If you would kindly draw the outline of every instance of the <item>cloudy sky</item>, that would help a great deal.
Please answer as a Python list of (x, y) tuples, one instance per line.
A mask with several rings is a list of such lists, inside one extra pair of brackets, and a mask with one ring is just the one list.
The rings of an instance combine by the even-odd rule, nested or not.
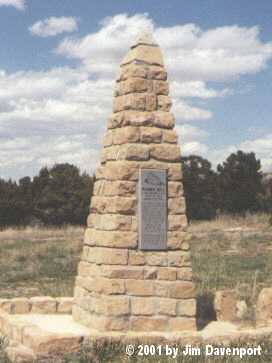
[(163, 52), (169, 76), (171, 94), (174, 102), (174, 111), (183, 154), (198, 154), (212, 160), (214, 167), (232, 152), (241, 149), (247, 152), (254, 151), (262, 161), (263, 171), (272, 170), (272, 6), (271, 0), (193, 0), (189, 1), (171, 0), (139, 0), (135, 1), (107, 0), (92, 1), (86, 0), (0, 0), (0, 177), (17, 179), (26, 175), (34, 176), (43, 165), (52, 165), (57, 162), (70, 162), (89, 172), (93, 171), (98, 161), (101, 138), (105, 130), (107, 118), (111, 112), (113, 86), (120, 62), (138, 33), (143, 30), (151, 29)]

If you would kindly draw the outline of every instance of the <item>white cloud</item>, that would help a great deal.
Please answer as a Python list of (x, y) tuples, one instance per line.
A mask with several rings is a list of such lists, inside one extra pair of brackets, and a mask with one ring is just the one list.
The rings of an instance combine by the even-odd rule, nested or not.
[(25, 6), (25, 0), (0, 0), (0, 7), (3, 6), (10, 6), (14, 7), (19, 10), (24, 10)]
[(55, 36), (62, 33), (67, 32), (73, 32), (77, 30), (78, 30), (78, 23), (76, 18), (72, 17), (52, 17), (42, 20), (41, 20), (35, 23), (30, 27), (29, 26), (29, 31), (33, 34), (42, 37), (46, 37)]
[(155, 26), (152, 20), (145, 13), (129, 17), (126, 13), (109, 18), (101, 24), (101, 28), (95, 33), (90, 34), (82, 38), (75, 39), (67, 38), (60, 43), (57, 52), (71, 58), (78, 58), (93, 72), (115, 72), (116, 68), (136, 34), (142, 30), (148, 28), (154, 29), (154, 34), (165, 54), (165, 61), (171, 77), (175, 74), (175, 80), (182, 81), (187, 80), (216, 81), (229, 80), (244, 74), (256, 73), (265, 67), (267, 62), (272, 56), (272, 43), (263, 43), (259, 38), (259, 27), (252, 27), (226, 26), (204, 31), (195, 24), (189, 24), (164, 28)]
[[(187, 124), (193, 120), (208, 120), (214, 117), (207, 104), (208, 100), (225, 96), (232, 92), (222, 80), (230, 81), (243, 74), (259, 71), (265, 67), (272, 54), (270, 43), (260, 42), (257, 28), (225, 27), (204, 31), (192, 24), (177, 27), (159, 28), (144, 14), (129, 16), (122, 14), (107, 19), (102, 22), (98, 31), (77, 39), (66, 38), (58, 47), (58, 53), (79, 60), (79, 64), (74, 68), (68, 67), (56, 68), (46, 71), (23, 71), (10, 74), (0, 70), (0, 175), (7, 177), (16, 176), (33, 175), (45, 164), (51, 165), (57, 162), (70, 162), (90, 171), (95, 168), (107, 119), (111, 112), (114, 78), (121, 59), (140, 30), (149, 28), (153, 28), (157, 39), (163, 48), (170, 81), (170, 88), (174, 105), (173, 110), (177, 120), (177, 130), (180, 136), (183, 155), (193, 153), (202, 155), (215, 162), (220, 162), (231, 152), (242, 146), (246, 149), (256, 148), (265, 165), (269, 165), (271, 151), (267, 145), (270, 141), (246, 142), (242, 145), (232, 146), (214, 150), (208, 146), (208, 133), (201, 128)], [(233, 67), (232, 58), (236, 58), (241, 65), (246, 59), (251, 64), (241, 68)], [(204, 106), (198, 106), (195, 98), (203, 100)], [(209, 81), (217, 82), (218, 87), (211, 88)], [(205, 53), (208, 61), (203, 61)], [(189, 62), (192, 66), (189, 71)]]
[(25, 0), (0, 0), (0, 7), (3, 6), (10, 6), (14, 7), (19, 10), (24, 10), (25, 8)]

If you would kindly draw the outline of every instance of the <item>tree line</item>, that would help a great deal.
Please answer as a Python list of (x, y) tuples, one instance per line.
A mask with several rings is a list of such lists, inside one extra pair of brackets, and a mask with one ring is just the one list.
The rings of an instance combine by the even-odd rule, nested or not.
[[(213, 219), (218, 213), (239, 214), (261, 211), (272, 214), (272, 178), (265, 180), (261, 170), (261, 164), (253, 152), (249, 153), (239, 152), (233, 153), (220, 165), (214, 171), (210, 162), (202, 157), (195, 155), (182, 158), (184, 191), (187, 205), (187, 215), (189, 220), (196, 220)], [(16, 182), (11, 180), (6, 181), (0, 178), (0, 229), (8, 226), (45, 225), (52, 225), (59, 226), (67, 224), (85, 224), (89, 210), (90, 198), (94, 182), (94, 177), (80, 171), (75, 165), (67, 164), (57, 164), (51, 168), (43, 167), (35, 178), (25, 177)]]

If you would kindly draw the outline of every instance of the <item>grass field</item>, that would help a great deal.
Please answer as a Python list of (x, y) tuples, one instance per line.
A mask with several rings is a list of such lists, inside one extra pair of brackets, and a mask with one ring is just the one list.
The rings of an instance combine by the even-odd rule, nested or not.
[[(216, 289), (235, 288), (242, 298), (247, 301), (249, 308), (249, 319), (254, 319), (253, 309), (255, 304), (257, 295), (262, 287), (272, 287), (272, 228), (267, 215), (250, 215), (243, 218), (222, 217), (210, 222), (195, 222), (190, 225), (193, 270), (199, 299), (203, 304), (203, 314), (205, 314), (205, 304), (209, 304)], [(0, 298), (9, 298), (19, 296), (36, 296), (40, 295), (63, 296), (72, 296), (75, 276), (82, 246), (83, 228), (77, 227), (69, 227), (58, 229), (27, 228), (22, 230), (12, 229), (0, 232)], [(168, 360), (160, 358), (134, 358), (124, 360), (123, 348), (117, 347), (103, 347), (102, 352), (96, 347), (95, 353), (82, 352), (81, 358), (68, 358), (67, 362), (87, 363), (98, 362), (173, 362), (201, 362), (200, 358), (193, 360), (181, 358), (177, 360)], [(238, 362), (233, 357), (219, 362)], [(96, 356), (98, 353), (108, 357), (106, 361)], [(214, 359), (201, 361), (205, 362), (215, 362), (219, 361)], [(261, 362), (269, 362), (269, 360), (253, 360)], [(0, 356), (0, 363), (4, 362), (4, 358)], [(110, 358), (114, 352), (115, 356)], [(90, 354), (96, 355), (92, 358)]]

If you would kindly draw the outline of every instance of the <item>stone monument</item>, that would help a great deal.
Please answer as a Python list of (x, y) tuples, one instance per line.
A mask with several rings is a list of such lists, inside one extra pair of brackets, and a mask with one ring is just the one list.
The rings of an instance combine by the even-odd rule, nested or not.
[(190, 256), (190, 248), (186, 231), (187, 224), (182, 179), (181, 158), (175, 126), (174, 116), (170, 113), (171, 103), (168, 84), (161, 51), (150, 34), (145, 33), (139, 37), (122, 62), (120, 75), (116, 83), (113, 106), (113, 114), (109, 119), (101, 156), (101, 164), (96, 173), (96, 178), (84, 240), (84, 245), (75, 286), (75, 303), (73, 309), (73, 319), (89, 328), (102, 332), (115, 331), (172, 332), (195, 329), (196, 303)]

